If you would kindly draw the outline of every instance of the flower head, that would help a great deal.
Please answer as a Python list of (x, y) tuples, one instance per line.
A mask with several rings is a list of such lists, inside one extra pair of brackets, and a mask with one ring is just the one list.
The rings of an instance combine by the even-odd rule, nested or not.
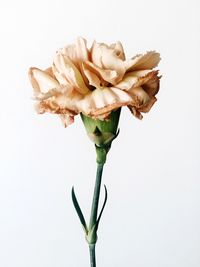
[(131, 59), (126, 59), (121, 42), (109, 45), (102, 43), (93, 42), (92, 47), (88, 50), (86, 40), (82, 38), (78, 38), (74, 44), (68, 46), (58, 50), (54, 57), (52, 65), (49, 69), (43, 70), (36, 68), (30, 68), (29, 75), (34, 91), (35, 98), (37, 101), (36, 108), (39, 113), (50, 112), (60, 116), (66, 127), (74, 121), (74, 116), (80, 113), (93, 119), (108, 120), (111, 112), (123, 106), (127, 106), (137, 118), (142, 119), (142, 113), (148, 112), (156, 100), (155, 96), (158, 92), (159, 88), (159, 81), (158, 70), (153, 70), (158, 64), (160, 60), (160, 54), (153, 51), (149, 52), (143, 55), (137, 55)]

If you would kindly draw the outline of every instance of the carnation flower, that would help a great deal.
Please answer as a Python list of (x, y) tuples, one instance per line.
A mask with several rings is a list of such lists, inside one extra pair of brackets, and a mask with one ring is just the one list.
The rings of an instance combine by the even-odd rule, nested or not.
[(160, 60), (160, 54), (154, 51), (147, 52), (145, 55), (140, 54), (130, 59), (126, 59), (122, 44), (119, 42), (110, 45), (94, 42), (89, 50), (87, 46), (86, 40), (82, 38), (78, 38), (75, 43), (66, 47), (59, 49), (55, 55), (51, 66), (45, 70), (43, 70), (33, 67), (29, 69), (29, 75), (34, 91), (35, 100), (37, 101), (36, 108), (39, 113), (43, 113), (47, 112), (59, 115), (66, 127), (74, 121), (74, 116), (80, 114), (88, 135), (91, 140), (95, 143), (97, 168), (95, 185), (89, 223), (87, 224), (75, 194), (74, 188), (72, 188), (72, 200), (77, 213), (85, 233), (86, 240), (89, 246), (91, 266), (96, 267), (95, 246), (97, 239), (97, 232), (99, 224), (107, 199), (107, 190), (105, 185), (105, 197), (100, 211), (98, 213), (99, 200), (103, 168), (113, 141), (119, 134), (118, 125), (122, 106), (127, 106), (136, 118), (142, 119), (142, 113), (148, 112), (156, 100), (155, 96), (159, 90), (159, 81), (158, 70), (153, 70), (157, 66)]
[(75, 43), (66, 47), (59, 49), (54, 56), (52, 66), (45, 70), (33, 67), (29, 71), (29, 75), (34, 91), (34, 95), (37, 102), (36, 107), (38, 113), (48, 112), (59, 115), (66, 127), (73, 122), (75, 115), (82, 114), (91, 118), (105, 121), (109, 120), (110, 113), (126, 105), (137, 118), (142, 119), (142, 113), (148, 112), (156, 100), (155, 96), (158, 92), (159, 88), (159, 81), (158, 70), (153, 70), (158, 64), (160, 60), (160, 54), (154, 51), (147, 52), (145, 55), (140, 54), (130, 59), (126, 59), (121, 42), (109, 45), (94, 41), (90, 49), (88, 49), (86, 40), (82, 38), (78, 38)]

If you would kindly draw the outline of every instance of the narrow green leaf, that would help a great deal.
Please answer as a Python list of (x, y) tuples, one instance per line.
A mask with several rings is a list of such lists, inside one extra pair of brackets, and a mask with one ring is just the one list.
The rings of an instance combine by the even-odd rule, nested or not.
[(108, 193), (107, 195), (107, 189), (105, 185), (104, 184), (105, 194), (104, 202), (99, 215), (97, 221), (95, 225), (97, 226), (95, 227), (97, 231), (99, 223), (104, 209), (107, 201), (107, 197)]
[(79, 218), (82, 225), (87, 235), (88, 231), (88, 230), (84, 217), (78, 202), (74, 191), (74, 187), (72, 187), (72, 193), (71, 191), (72, 199), (73, 203)]

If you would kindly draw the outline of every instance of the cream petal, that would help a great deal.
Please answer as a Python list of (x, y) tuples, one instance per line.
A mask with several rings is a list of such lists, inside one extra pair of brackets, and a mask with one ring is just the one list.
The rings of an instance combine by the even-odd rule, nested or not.
[(51, 76), (46, 72), (34, 67), (33, 67), (29, 69), (29, 77), (34, 90), (35, 95), (37, 95), (40, 93), (45, 93), (49, 91), (50, 89), (57, 88), (59, 85), (59, 83)]
[(54, 59), (54, 62), (55, 66), (60, 73), (75, 87), (78, 92), (82, 94), (86, 94), (89, 90), (86, 86), (80, 72), (70, 59), (65, 55), (63, 55), (59, 53), (57, 53)]
[(128, 60), (125, 61), (124, 64), (127, 71), (140, 70), (152, 69), (156, 67), (158, 64), (160, 60), (160, 54), (154, 51), (150, 51), (143, 55), (141, 54), (136, 56), (132, 59)]

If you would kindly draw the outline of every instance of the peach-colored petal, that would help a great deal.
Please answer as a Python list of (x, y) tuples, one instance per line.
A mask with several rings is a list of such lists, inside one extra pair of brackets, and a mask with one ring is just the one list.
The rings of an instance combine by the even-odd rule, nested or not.
[(116, 85), (116, 87), (123, 90), (127, 90), (127, 91), (133, 88), (134, 87), (139, 87), (147, 83), (152, 80), (153, 81), (157, 77), (158, 71), (143, 70), (141, 71), (137, 71), (129, 72), (125, 75), (123, 79), (120, 83)]
[(81, 64), (85, 61), (88, 61), (89, 59), (89, 51), (87, 47), (87, 43), (85, 39), (80, 37), (78, 38), (77, 39), (75, 44), (76, 48), (77, 58), (78, 63), (77, 64), (83, 78), (84, 82), (86, 85), (86, 86), (90, 85), (88, 83), (88, 80), (83, 70), (83, 64)]
[(132, 96), (133, 100), (134, 106), (138, 108), (142, 106), (147, 103), (150, 99), (149, 95), (144, 91), (142, 87), (135, 87), (128, 91), (128, 93)]
[(127, 93), (119, 89), (112, 87), (108, 88), (106, 87), (102, 89), (96, 89), (88, 94), (78, 103), (78, 107), (80, 111), (87, 115), (94, 117), (99, 115), (104, 114), (108, 115), (108, 112), (110, 112), (115, 109), (125, 105), (131, 104), (132, 102), (132, 97)]
[(128, 107), (133, 115), (137, 118), (141, 120), (142, 120), (143, 117), (141, 113), (133, 106), (129, 105)]
[(60, 117), (63, 124), (65, 128), (74, 122), (74, 116), (69, 115), (65, 114), (60, 114)]
[(46, 100), (42, 101), (36, 103), (35, 108), (38, 113), (42, 114), (46, 112), (56, 114), (67, 114), (71, 116), (73, 116), (79, 113), (74, 112), (74, 111), (69, 109), (65, 107), (66, 108), (61, 108), (56, 102), (51, 99)]
[(76, 67), (80, 72), (86, 86), (88, 85), (88, 81), (87, 78), (86, 78), (82, 68), (82, 62), (90, 60), (89, 59), (89, 51), (87, 47), (87, 43), (85, 39), (80, 37), (76, 40), (75, 44), (69, 45), (59, 50), (58, 52), (68, 57), (70, 60)]
[(55, 56), (54, 61), (55, 66), (58, 71), (59, 72), (75, 87), (78, 92), (84, 95), (85, 94), (90, 90), (86, 87), (86, 86), (82, 77), (81, 74), (77, 68), (73, 63), (66, 55), (62, 55), (61, 53), (57, 53)]
[(110, 48), (114, 49), (114, 51), (117, 57), (124, 61), (125, 59), (125, 55), (123, 47), (121, 43), (122, 42), (117, 41), (119, 42), (110, 45)]
[(38, 94), (35, 96), (35, 100), (44, 100), (48, 99), (52, 97), (54, 97), (54, 99), (59, 95), (69, 95), (73, 93), (74, 92), (75, 92), (80, 95), (70, 84), (66, 84), (68, 85), (61, 85), (56, 88), (51, 89), (47, 92), (46, 93), (42, 93), (42, 92)]
[(89, 51), (87, 47), (87, 43), (85, 39), (81, 37), (77, 38), (76, 42), (75, 46), (76, 44), (77, 58), (81, 61), (85, 61), (89, 60)]
[(79, 111), (77, 107), (77, 103), (83, 98), (83, 96), (75, 90), (71, 90), (73, 91), (63, 89), (62, 93), (57, 91), (56, 92), (52, 91), (52, 94), (48, 96), (49, 95), (44, 96), (43, 98), (39, 99), (38, 109), (40, 110), (40, 113), (49, 112), (59, 114), (65, 114), (74, 115), (79, 113)]
[(134, 88), (130, 91), (132, 91), (132, 95), (133, 99), (134, 100), (132, 104), (128, 106), (131, 111), (135, 117), (139, 118), (137, 119), (142, 119), (143, 117), (141, 113), (141, 112), (145, 113), (149, 112), (153, 105), (156, 101), (157, 100), (155, 96), (151, 97), (140, 87), (141, 88)]
[(105, 70), (98, 67), (91, 62), (87, 61), (89, 62), (84, 62), (83, 64), (85, 67), (86, 68), (93, 72), (100, 78), (109, 83), (114, 84), (117, 77), (117, 72), (113, 70)]
[(109, 112), (102, 113), (99, 115), (90, 116), (93, 117), (91, 118), (98, 119), (104, 121), (105, 121), (109, 120), (111, 112), (112, 111), (107, 111)]
[(32, 67), (32, 68), (29, 69), (29, 77), (34, 90), (35, 95), (37, 95), (40, 93), (44, 93), (48, 92), (51, 89), (55, 88), (59, 86), (59, 83), (51, 76), (48, 73), (37, 68)]
[(98, 67), (102, 69), (111, 70), (115, 70), (117, 74), (117, 75), (113, 81), (112, 79), (112, 84), (114, 85), (120, 81), (125, 73), (126, 69), (125, 71), (124, 61), (120, 58), (121, 55), (119, 51), (114, 48), (110, 46), (110, 47), (105, 44), (101, 44), (94, 42), (91, 51), (91, 55), (93, 63)]
[(52, 65), (52, 70), (54, 75), (60, 84), (65, 85), (65, 84), (69, 84), (69, 82), (66, 78), (66, 77), (63, 73), (59, 72), (54, 63)]
[(94, 64), (98, 67), (100, 68), (104, 67), (102, 65), (101, 57), (102, 55), (101, 46), (103, 44), (98, 43), (95, 41), (94, 41), (90, 50), (91, 54), (91, 59)]
[(149, 112), (152, 107), (157, 100), (156, 97), (152, 97), (146, 104), (139, 108), (138, 107), (138, 111), (145, 113)]
[(83, 63), (83, 71), (87, 79), (88, 79), (89, 85), (96, 87), (94, 88), (98, 88), (102, 87), (102, 79), (98, 77), (95, 73), (91, 71), (90, 67), (87, 67), (89, 66)]
[(114, 70), (117, 72), (117, 76), (113, 84), (114, 85), (120, 81), (121, 81), (125, 73), (124, 61), (123, 61), (115, 54), (115, 50), (107, 48), (108, 47), (103, 47), (102, 52), (102, 62), (103, 68), (107, 69)]
[(150, 51), (143, 55), (140, 55), (142, 54), (136, 56), (132, 59), (125, 61), (125, 67), (127, 71), (140, 70), (144, 70), (151, 69), (155, 68), (158, 64), (160, 60), (160, 54), (154, 51)]
[(52, 66), (44, 71), (36, 68), (30, 68), (29, 75), (35, 94), (35, 99), (37, 102), (36, 108), (39, 113), (47, 112), (59, 115), (65, 127), (72, 123), (75, 115), (82, 113), (94, 119), (108, 120), (111, 112), (118, 108), (126, 105), (137, 118), (142, 119), (142, 113), (148, 112), (156, 101), (156, 95), (159, 89), (159, 80), (158, 71), (151, 70), (158, 65), (160, 58), (159, 54), (153, 51), (147, 53), (143, 55), (139, 55), (129, 60), (125, 60), (123, 45), (119, 42), (109, 45), (94, 42), (90, 50), (88, 50), (86, 40), (82, 38), (78, 38), (75, 43), (59, 50), (55, 56)]
[(79, 67), (80, 63), (83, 63), (81, 62), (89, 60), (89, 51), (87, 47), (87, 43), (85, 39), (81, 37), (80, 37), (76, 40), (75, 44), (72, 44), (60, 49), (59, 50), (58, 52), (68, 57), (74, 64), (77, 68)]
[(154, 96), (158, 93), (159, 89), (160, 80), (161, 76), (154, 75), (151, 80), (150, 78), (147, 82), (146, 80), (146, 83), (142, 85), (143, 89), (147, 92), (149, 96)]
[(50, 68), (45, 69), (45, 73), (49, 74), (52, 78), (55, 78), (52, 68), (53, 67), (48, 67)]
[(57, 95), (55, 99), (53, 101), (62, 109), (66, 109), (66, 108), (70, 110), (76, 112), (74, 113), (79, 113), (78, 105), (79, 101), (83, 98), (83, 95), (82, 95), (75, 90), (71, 91), (73, 92), (65, 92), (67, 93)]
[(37, 110), (39, 113), (50, 112), (50, 113), (63, 114), (74, 115), (79, 113), (79, 111), (77, 107), (77, 103), (83, 98), (83, 95), (77, 92), (77, 91), (72, 88), (61, 87), (61, 89), (57, 90), (51, 90), (45, 94), (39, 96), (36, 100), (40, 101), (37, 105)]

